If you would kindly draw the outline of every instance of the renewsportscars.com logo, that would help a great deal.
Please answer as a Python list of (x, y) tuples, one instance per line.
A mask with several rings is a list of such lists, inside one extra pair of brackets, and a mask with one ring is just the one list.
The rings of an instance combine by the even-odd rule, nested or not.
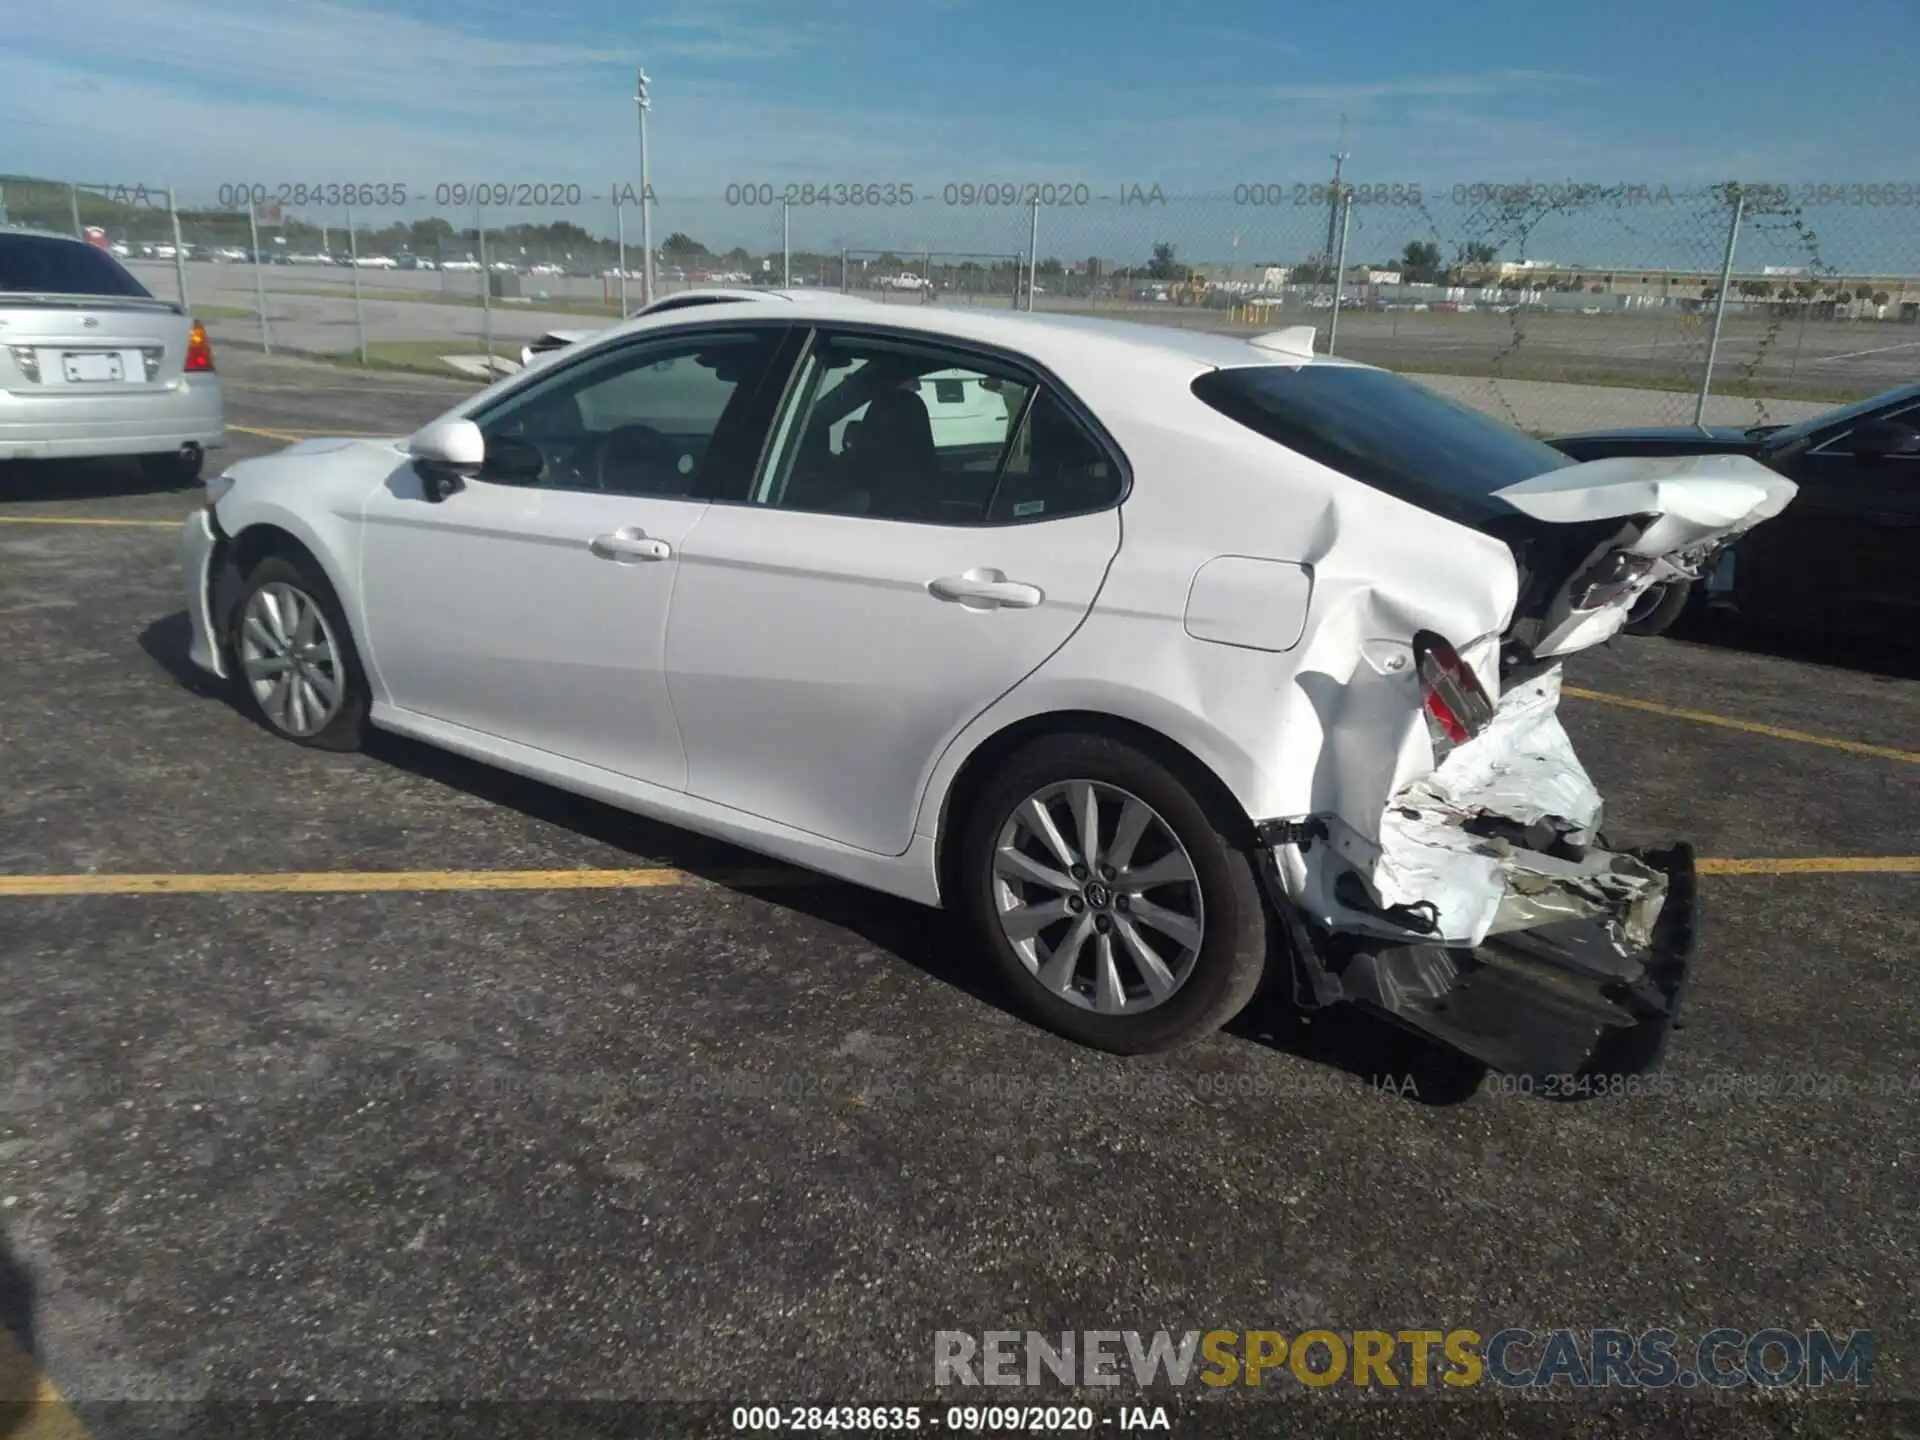
[(1484, 1336), (1473, 1329), (1251, 1331), (1033, 1331), (935, 1332), (935, 1386), (1119, 1386), (1129, 1378), (1141, 1388), (1157, 1385), (1258, 1386), (1266, 1383), (1393, 1388), (1478, 1386), (1667, 1389), (1860, 1385), (1871, 1383), (1872, 1331), (1856, 1330), (1842, 1338), (1824, 1329), (1711, 1329), (1689, 1343), (1672, 1329), (1555, 1329), (1544, 1333), (1509, 1327)]

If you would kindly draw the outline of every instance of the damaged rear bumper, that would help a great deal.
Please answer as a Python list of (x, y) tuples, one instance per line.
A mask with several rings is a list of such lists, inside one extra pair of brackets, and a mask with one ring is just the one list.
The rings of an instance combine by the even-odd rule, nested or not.
[(1698, 941), (1699, 913), (1694, 856), (1690, 845), (1680, 844), (1620, 853), (1659, 878), (1664, 894), (1643, 946), (1622, 950), (1612, 924), (1593, 918), (1559, 920), (1493, 935), (1475, 947), (1357, 940), (1332, 944), (1323, 956), (1333, 967), (1344, 998), (1452, 1046), (1502, 1071), (1522, 1075), (1590, 1078), (1641, 1073), (1656, 1065), (1680, 1011)]
[(1348, 1000), (1407, 1025), (1506, 1072), (1564, 1076), (1632, 1073), (1652, 1067), (1676, 1018), (1697, 941), (1698, 903), (1693, 851), (1683, 843), (1645, 849), (1614, 849), (1598, 833), (1603, 804), (1558, 721), (1558, 667), (1509, 691), (1485, 730), (1389, 799), (1373, 840), (1333, 817), (1261, 827), (1271, 847), (1270, 884), (1293, 940), (1297, 997), (1309, 1006)]

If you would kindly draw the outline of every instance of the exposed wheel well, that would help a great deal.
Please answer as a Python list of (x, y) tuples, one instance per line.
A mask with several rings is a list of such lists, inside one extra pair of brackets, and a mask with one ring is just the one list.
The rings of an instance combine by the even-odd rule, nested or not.
[(272, 555), (280, 555), (309, 566), (333, 583), (328, 569), (298, 537), (276, 525), (264, 522), (248, 526), (236, 535), (219, 541), (214, 560), (211, 608), (217, 643), (225, 647), (244, 578), (260, 561)]
[(1150, 727), (1121, 717), (1090, 711), (1064, 711), (1041, 714), (1015, 722), (982, 743), (964, 762), (943, 799), (937, 834), (936, 866), (942, 900), (954, 893), (952, 870), (958, 848), (957, 838), (966, 821), (967, 811), (998, 763), (1039, 737), (1060, 734), (1086, 734), (1103, 736), (1132, 745), (1157, 760), (1190, 787), (1202, 806), (1222, 824), (1236, 843), (1253, 843), (1253, 822), (1224, 782), (1190, 750)]
[(262, 559), (275, 554), (285, 555), (310, 564), (322, 574), (326, 574), (326, 568), (306, 545), (290, 532), (269, 523), (257, 523), (246, 528), (228, 542), (228, 551), (238, 575), (243, 576)]

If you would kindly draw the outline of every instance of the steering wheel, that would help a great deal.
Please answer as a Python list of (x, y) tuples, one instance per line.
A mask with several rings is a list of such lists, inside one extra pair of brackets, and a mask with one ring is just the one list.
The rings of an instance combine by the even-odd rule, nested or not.
[[(680, 472), (681, 453), (666, 436), (652, 427), (639, 424), (618, 425), (600, 437), (594, 444), (583, 468), (588, 479), (597, 489), (631, 493), (674, 493), (674, 486), (666, 477), (684, 478)], [(634, 469), (652, 472), (644, 484), (619, 483)], [(616, 483), (609, 484), (610, 473)]]

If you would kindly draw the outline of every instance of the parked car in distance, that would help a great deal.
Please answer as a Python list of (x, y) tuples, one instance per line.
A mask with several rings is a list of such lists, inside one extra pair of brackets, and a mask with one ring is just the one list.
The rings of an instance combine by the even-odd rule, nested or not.
[(479, 273), (482, 268), (478, 261), (470, 258), (445, 261), (438, 267), (445, 272), (470, 273)]
[(1911, 632), (1920, 615), (1920, 383), (1912, 383), (1790, 425), (1768, 424), (1745, 427), (1654, 427), (1591, 432), (1554, 438), (1553, 446), (1577, 460), (1712, 455), (1746, 456), (1797, 483), (1799, 494), (1782, 516), (1738, 543), (1689, 556), (1689, 571), (1641, 596), (1627, 628), (1633, 634), (1660, 634), (1692, 608), (1714, 604), (1783, 628), (1819, 633)]
[(362, 255), (354, 262), (359, 268), (369, 269), (392, 270), (398, 268), (398, 262), (393, 258), (383, 254)]
[(65, 235), (0, 229), (0, 461), (134, 456), (157, 483), (186, 483), (199, 476), (205, 450), (225, 444), (223, 392), (204, 327), (174, 304), (157, 299), (105, 249)]
[[(621, 323), (469, 398), (410, 437), (312, 439), (226, 470), (180, 534), (192, 653), (275, 735), (321, 749), (354, 749), (371, 724), (962, 917), (979, 959), (1034, 1019), (1080, 1042), (1125, 1054), (1166, 1048), (1210, 1034), (1248, 1003), (1271, 958), (1301, 1005), (1365, 1005), (1492, 1065), (1530, 1075), (1625, 1074), (1654, 1062), (1693, 950), (1694, 874), (1688, 846), (1613, 847), (1598, 834), (1601, 800), (1556, 718), (1561, 660), (1609, 637), (1672, 552), (1753, 528), (1786, 505), (1794, 485), (1743, 456), (1693, 456), (1584, 464), (1394, 374), (1315, 353), (1305, 325), (1247, 341), (1165, 327), (783, 295), (657, 310)], [(927, 408), (950, 383), (966, 426), (943, 436)]]

